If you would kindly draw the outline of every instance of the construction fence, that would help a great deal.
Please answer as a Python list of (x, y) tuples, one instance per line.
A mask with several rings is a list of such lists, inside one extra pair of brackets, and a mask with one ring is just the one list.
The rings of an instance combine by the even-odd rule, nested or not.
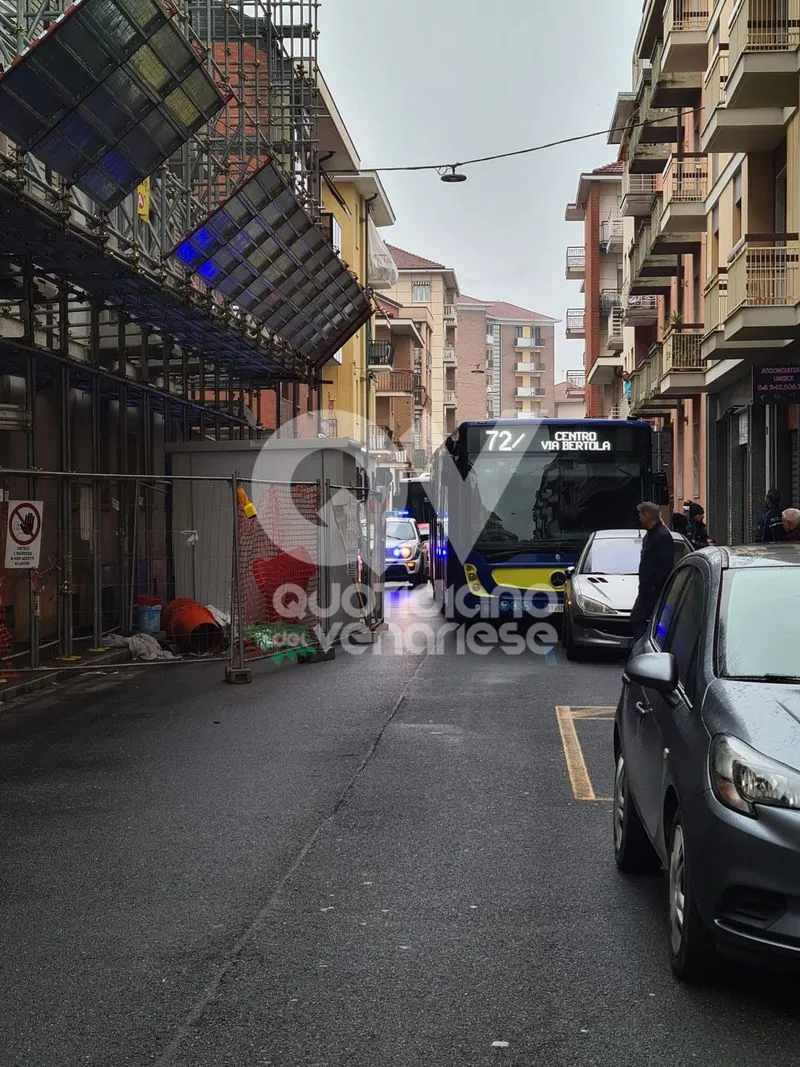
[(0, 469), (3, 568), (0, 574), (0, 675), (5, 681), (39, 671), (84, 670), (115, 650), (126, 665), (220, 661), (231, 680), (247, 680), (248, 664), (260, 658), (303, 660), (328, 651), (347, 633), (373, 631), (383, 620), (382, 585), (387, 501), (385, 491), (323, 482), (273, 482), (202, 476), (146, 476)]

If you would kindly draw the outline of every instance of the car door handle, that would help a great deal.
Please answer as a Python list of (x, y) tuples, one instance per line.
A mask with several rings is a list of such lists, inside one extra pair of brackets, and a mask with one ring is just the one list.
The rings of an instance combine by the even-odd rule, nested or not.
[(637, 701), (635, 704), (635, 708), (639, 716), (643, 717), (652, 711), (652, 708), (641, 701)]

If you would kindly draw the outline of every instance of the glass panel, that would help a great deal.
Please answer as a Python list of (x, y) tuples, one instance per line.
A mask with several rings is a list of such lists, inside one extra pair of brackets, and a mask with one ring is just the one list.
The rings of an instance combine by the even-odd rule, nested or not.
[(581, 568), (581, 574), (592, 574), (634, 575), (638, 573), (643, 537), (633, 536), (627, 538), (595, 538), (585, 562)]
[(168, 115), (176, 124), (185, 129), (192, 129), (195, 124), (202, 121), (204, 117), (200, 113), (194, 104), (181, 89), (175, 89), (165, 100), (163, 106)]
[(783, 566), (771, 568), (758, 567), (729, 573), (725, 580), (723, 607), (719, 623), (720, 672), (725, 677), (761, 678), (769, 674), (797, 678), (799, 674), (797, 651), (800, 646), (800, 567)]
[(127, 66), (132, 69), (142, 82), (159, 96), (164, 93), (172, 80), (169, 72), (150, 47), (146, 45), (138, 50), (129, 60)]
[(176, 78), (182, 80), (190, 70), (197, 67), (197, 59), (187, 43), (171, 23), (167, 23), (156, 32), (150, 40), (150, 45), (161, 61)]

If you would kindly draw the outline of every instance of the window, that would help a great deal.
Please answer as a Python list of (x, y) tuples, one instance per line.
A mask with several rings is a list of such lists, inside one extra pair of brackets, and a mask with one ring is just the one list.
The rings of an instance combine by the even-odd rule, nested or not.
[(542, 342), (541, 329), (538, 325), (533, 327), (533, 343), (535, 347), (542, 347)]
[(795, 679), (799, 674), (797, 652), (800, 642), (800, 566), (766, 567), (729, 572), (725, 577), (719, 624), (720, 673), (723, 677), (767, 680), (768, 675), (787, 676)]
[(668, 639), (676, 608), (689, 574), (687, 567), (676, 572), (674, 576), (665, 589), (659, 606), (654, 614), (655, 624), (653, 634), (657, 647), (663, 650)]
[(690, 699), (694, 692), (695, 678), (702, 626), (705, 615), (705, 584), (702, 575), (696, 568), (687, 568), (688, 577), (684, 585), (684, 591), (672, 625), (662, 646), (663, 651), (670, 652), (675, 656), (679, 679)]
[(719, 231), (720, 227), (719, 216), (719, 206), (718, 204), (713, 207), (711, 218), (711, 244), (709, 268), (714, 276), (718, 273), (719, 263)]
[(734, 203), (733, 206), (733, 242), (734, 246), (739, 242), (742, 236), (742, 174), (740, 169), (735, 176), (733, 182)]
[(387, 539), (402, 541), (414, 540), (416, 536), (415, 526), (410, 522), (390, 522), (387, 522)]
[(412, 282), (412, 304), (425, 304), (431, 302), (431, 284), (427, 282)]

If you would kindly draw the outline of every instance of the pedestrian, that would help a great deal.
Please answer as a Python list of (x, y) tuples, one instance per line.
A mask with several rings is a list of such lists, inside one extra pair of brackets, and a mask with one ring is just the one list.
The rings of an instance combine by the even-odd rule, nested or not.
[(659, 506), (651, 502), (642, 502), (637, 508), (641, 525), (647, 532), (643, 541), (638, 574), (639, 580), (638, 594), (631, 613), (631, 624), (634, 641), (638, 641), (645, 633), (659, 597), (674, 566), (675, 558), (675, 543), (671, 532), (662, 521)]
[(682, 513), (675, 512), (672, 516), (672, 530), (685, 536), (687, 536), (688, 526), (689, 525), (687, 517)]
[(758, 521), (756, 533), (756, 543), (769, 543), (785, 540), (785, 535), (780, 507), (781, 495), (779, 491), (772, 489), (766, 493), (764, 506)]
[(785, 541), (794, 542), (800, 541), (800, 510), (794, 508), (790, 508), (783, 511), (781, 517)]
[(694, 549), (698, 550), (709, 546), (710, 542), (707, 527), (704, 520), (705, 516), (703, 507), (699, 503), (693, 502), (689, 504), (689, 520), (686, 535)]

